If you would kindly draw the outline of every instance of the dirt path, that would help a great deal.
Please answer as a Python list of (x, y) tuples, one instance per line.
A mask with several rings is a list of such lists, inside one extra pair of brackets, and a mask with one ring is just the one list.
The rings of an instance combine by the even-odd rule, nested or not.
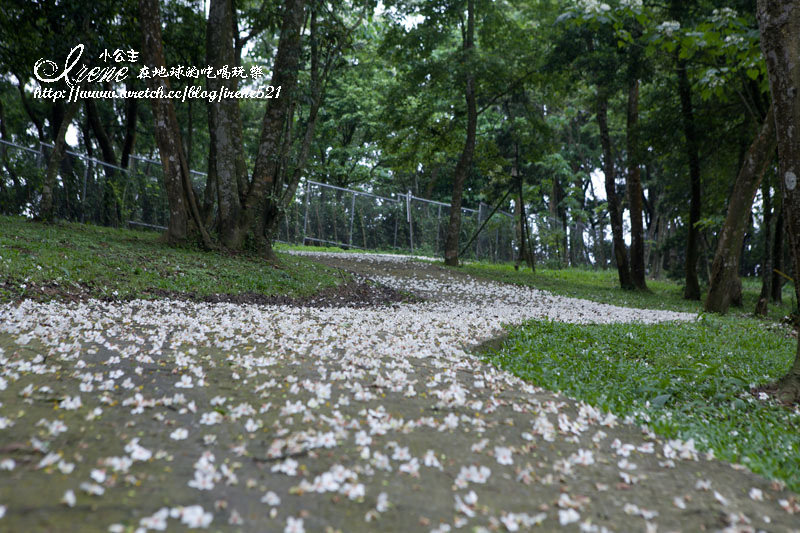
[(463, 350), (500, 332), (500, 325), (540, 316), (577, 322), (692, 319), (679, 313), (630, 310), (553, 296), (524, 288), (482, 283), (432, 265), (409, 265), (400, 259), (328, 257), (324, 260), (427, 298), (424, 302), (360, 308), (235, 305), (230, 303), (156, 302), (44, 304), (30, 302), (0, 307), (0, 515), (0, 531), (178, 531), (194, 526), (216, 531), (498, 531), (537, 530), (628, 531), (800, 531), (797, 497), (751, 472), (698, 455), (691, 442), (663, 442), (648, 432), (592, 408), (536, 388), (480, 362)]

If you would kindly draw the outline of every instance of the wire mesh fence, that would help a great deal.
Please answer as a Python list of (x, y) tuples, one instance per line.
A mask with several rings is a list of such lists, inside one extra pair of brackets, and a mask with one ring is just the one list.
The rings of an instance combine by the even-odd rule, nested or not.
[[(442, 258), (451, 208), (449, 204), (416, 197), (410, 191), (387, 196), (305, 180), (300, 185), (293, 201), (286, 210), (276, 236), (278, 241), (294, 244), (323, 245), (358, 249), (402, 252)], [(168, 203), (162, 182), (161, 161), (132, 155), (127, 169), (67, 149), (59, 169), (54, 198), (57, 218), (101, 225), (143, 227), (165, 230), (168, 220)], [(0, 140), (0, 159), (2, 187), (0, 191), (0, 212), (32, 217), (37, 213), (42, 181), (51, 146), (43, 142), (35, 149)], [(505, 211), (493, 211), (482, 202), (478, 209), (462, 208), (460, 246), (472, 241), (467, 248), (459, 251), (461, 258), (499, 262), (516, 260), (519, 249), (519, 220)], [(531, 215), (528, 219), (537, 261), (566, 264), (591, 263), (593, 258), (602, 257), (604, 242), (580, 222), (566, 228), (561, 222)], [(200, 193), (205, 185), (206, 173), (191, 171), (196, 192)]]
[[(295, 201), (288, 209), (278, 237), (283, 242), (328, 245), (372, 250), (407, 251), (415, 255), (443, 256), (445, 236), (450, 214), (450, 205), (413, 196), (410, 192), (389, 197), (334, 186), (306, 179), (298, 191)], [(495, 261), (513, 260), (516, 243), (513, 216), (504, 212), (498, 212), (485, 225), (480, 235), (462, 254), (465, 258)], [(479, 210), (463, 208), (460, 241), (464, 245), (487, 219), (490, 210), (482, 203)]]

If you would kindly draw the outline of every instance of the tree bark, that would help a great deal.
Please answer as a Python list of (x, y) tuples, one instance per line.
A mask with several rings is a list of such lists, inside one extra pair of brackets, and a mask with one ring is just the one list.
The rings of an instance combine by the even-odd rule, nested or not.
[(612, 230), (613, 248), (614, 256), (616, 261), (620, 285), (624, 289), (629, 290), (634, 288), (629, 267), (626, 245), (624, 241), (622, 215), (618, 197), (616, 193), (615, 168), (607, 117), (608, 113), (608, 95), (605, 89), (598, 87), (597, 117), (603, 154), (603, 169), (605, 177), (605, 187), (610, 221)]
[(756, 192), (770, 163), (775, 149), (775, 127), (773, 111), (771, 107), (761, 128), (748, 150), (738, 174), (729, 201), (726, 219), (719, 234), (719, 238), (709, 281), (709, 290), (704, 307), (707, 312), (725, 313), (735, 298), (741, 294), (741, 282), (739, 278), (739, 267), (745, 233)]
[[(191, 183), (179, 127), (172, 100), (165, 97), (150, 99), (155, 121), (154, 131), (162, 165), (163, 177), (166, 189), (169, 207), (169, 220), (166, 235), (167, 242), (173, 244), (184, 242), (188, 239), (191, 230), (190, 219), (199, 233), (205, 247), (212, 248), (213, 244), (202, 222)], [(143, 55), (144, 63), (152, 68), (165, 66), (162, 43), (159, 0), (139, 0), (139, 15), (143, 38)], [(148, 79), (148, 85), (152, 91), (170, 92), (167, 78), (153, 77)]]
[(471, 169), (474, 152), (477, 124), (477, 107), (475, 89), (475, 82), (472, 64), (472, 51), (474, 47), (475, 17), (475, 0), (467, 0), (467, 25), (464, 37), (463, 47), (466, 72), (465, 97), (467, 109), (467, 123), (465, 143), (454, 172), (450, 217), (445, 238), (444, 257), (445, 265), (457, 266), (459, 262), (458, 251), (461, 223), (461, 209), (464, 183)]
[(326, 82), (333, 57), (329, 56), (322, 66), (318, 38), (317, 12), (314, 11), (311, 16), (309, 39), (311, 43), (311, 70), (310, 74), (311, 84), (311, 103), (298, 155), (294, 164), (292, 175), (288, 180), (287, 185), (280, 197), (278, 206), (280, 211), (265, 221), (264, 227), (266, 243), (270, 248), (278, 226), (295, 195), (306, 163), (310, 153), (319, 111), (324, 97), (324, 90), (323, 86)]
[(134, 98), (127, 98), (125, 104), (125, 129), (120, 161), (120, 166), (127, 169), (129, 166), (130, 157), (134, 150), (136, 141), (138, 116), (138, 99)]
[(630, 256), (631, 280), (635, 288), (642, 290), (647, 290), (646, 279), (646, 268), (644, 254), (643, 201), (643, 195), (641, 179), (639, 139), (638, 127), (639, 87), (639, 79), (632, 79), (629, 84), (628, 96), (626, 134), (627, 140), (627, 156), (628, 160), (627, 189), (631, 222), (631, 241)]
[[(241, 215), (242, 177), (245, 172), (241, 130), (242, 128), (238, 101), (230, 97), (209, 104), (208, 109), (210, 144), (213, 146), (209, 160), (209, 174), (216, 186), (216, 196), (218, 209), (219, 235), (222, 244), (231, 248), (239, 248), (238, 222)], [(226, 65), (233, 66), (236, 62), (233, 42), (233, 9), (231, 0), (211, 0), (207, 26), (207, 63), (216, 69)], [(235, 92), (238, 84), (236, 78), (209, 77), (206, 82), (209, 91), (219, 91), (225, 89)]]
[(681, 109), (683, 128), (686, 141), (686, 151), (689, 165), (690, 183), (690, 200), (685, 269), (685, 285), (683, 297), (686, 299), (699, 300), (701, 296), (697, 271), (697, 263), (699, 256), (699, 231), (697, 227), (701, 214), (701, 185), (700, 166), (698, 141), (693, 113), (691, 87), (688, 76), (686, 60), (679, 57), (679, 49), (676, 52), (678, 87)]
[[(788, 236), (787, 243), (790, 249), (795, 273), (800, 272), (800, 189), (796, 186), (800, 172), (800, 136), (797, 129), (800, 122), (800, 57), (796, 54), (800, 47), (800, 6), (793, 0), (757, 0), (757, 15), (761, 37), (761, 47), (766, 60), (773, 107), (779, 160), (778, 173)], [(787, 374), (778, 381), (778, 395), (782, 401), (800, 402), (800, 338), (793, 363)], [(800, 302), (800, 286), (795, 282), (795, 295)]]
[(80, 105), (80, 100), (76, 100), (68, 105), (61, 121), (54, 140), (54, 146), (49, 156), (44, 180), (42, 190), (42, 194), (38, 218), (41, 220), (49, 222), (54, 219), (54, 212), (53, 193), (56, 179), (66, 147), (65, 134)]
[(531, 244), (528, 232), (527, 218), (524, 201), (523, 188), (523, 180), (522, 175), (518, 172), (518, 168), (515, 161), (514, 170), (512, 177), (516, 175), (517, 197), (515, 208), (517, 216), (517, 225), (519, 244), (519, 254), (515, 263), (515, 270), (518, 270), (520, 264), (524, 260), (527, 266), (535, 273), (535, 259), (534, 252), (531, 248)]
[(244, 241), (247, 231), (251, 229), (258, 215), (263, 212), (265, 202), (274, 203), (278, 201), (283, 184), (277, 181), (281, 166), (280, 155), (283, 145), (283, 134), (291, 109), (291, 102), (298, 75), (301, 47), (301, 30), (304, 17), (305, 0), (289, 0), (285, 5), (281, 34), (275, 60), (271, 85), (281, 87), (280, 97), (270, 100), (262, 124), (259, 147), (257, 153), (252, 179), (248, 188), (236, 229), (225, 245), (234, 248), (240, 248)]

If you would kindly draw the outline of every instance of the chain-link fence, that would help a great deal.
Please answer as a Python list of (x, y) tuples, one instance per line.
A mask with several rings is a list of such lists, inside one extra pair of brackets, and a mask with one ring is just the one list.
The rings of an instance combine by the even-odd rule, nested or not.
[[(404, 252), (435, 257), (443, 257), (445, 237), (450, 215), (450, 204), (414, 197), (410, 192), (386, 196), (305, 180), (299, 186), (294, 200), (288, 207), (276, 237), (280, 241), (293, 244), (329, 245), (347, 248)], [(122, 168), (67, 149), (60, 167), (54, 197), (57, 218), (102, 225), (165, 228), (168, 221), (168, 204), (162, 181), (160, 161), (132, 155), (128, 168)], [(42, 142), (36, 150), (0, 140), (0, 213), (34, 216), (37, 212), (42, 181), (51, 145)], [(470, 245), (459, 253), (462, 258), (499, 262), (516, 260), (519, 244), (519, 221), (509, 213), (501, 211), (492, 212), (488, 205), (481, 203), (478, 209), (462, 208), (460, 246)], [(537, 262), (556, 264), (589, 264), (603, 258), (605, 242), (594, 230), (581, 223), (565, 226), (559, 221), (545, 217), (529, 216)], [(205, 186), (206, 173), (191, 171), (195, 189), (199, 194)]]
[[(446, 229), (450, 215), (450, 205), (413, 196), (410, 192), (389, 197), (334, 186), (305, 179), (299, 188), (294, 203), (289, 207), (277, 238), (282, 242), (328, 245), (374, 250), (405, 251), (418, 255), (443, 256)], [(515, 235), (513, 216), (504, 212), (498, 212), (488, 221), (489, 209), (482, 203), (479, 210), (462, 208), (462, 224), (460, 240), (462, 246), (469, 241), (483, 223), (487, 222), (479, 235), (462, 255), (467, 258), (495, 261), (508, 261), (514, 259)]]

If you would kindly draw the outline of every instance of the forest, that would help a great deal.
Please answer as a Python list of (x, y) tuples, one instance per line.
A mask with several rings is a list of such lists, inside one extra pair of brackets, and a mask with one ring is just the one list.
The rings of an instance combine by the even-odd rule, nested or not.
[[(0, 347), (31, 325), (19, 318), (28, 301), (100, 302), (129, 306), (151, 300), (174, 331), (195, 331), (189, 321), (256, 325), (252, 314), (218, 321), (204, 308), (192, 308), (184, 318), (170, 315), (166, 298), (206, 305), (255, 305), (253, 314), (280, 305), (321, 310), (345, 301), (361, 307), (446, 305), (441, 320), (456, 330), (428, 331), (409, 359), (459, 334), (484, 344), (497, 330), (461, 331), (456, 310), (472, 296), (468, 279), (507, 283), (523, 292), (488, 287), (480, 298), (499, 302), (474, 311), (498, 319), (495, 329), (517, 324), (491, 363), (524, 380), (649, 424), (672, 439), (663, 457), (697, 458), (694, 445), (720, 455), (798, 490), (798, 471), (785, 456), (757, 458), (770, 445), (734, 443), (737, 433), (768, 434), (796, 452), (796, 407), (800, 401), (800, 354), (796, 278), (800, 269), (800, 136), (800, 8), (791, 0), (96, 0), (3, 0), (0, 13), (0, 311), (10, 325), (0, 328)], [(293, 339), (287, 353), (310, 354), (320, 339), (300, 328), (305, 318), (290, 311), (268, 318), (272, 341), (246, 330), (228, 361), (251, 378), (274, 363), (245, 361), (248, 342), (280, 354), (279, 339)], [(485, 371), (444, 354), (439, 371), (453, 380), (452, 388), (436, 392), (447, 408), (464, 406), (452, 368)], [(227, 331), (200, 330), (201, 359), (210, 376)], [(604, 374), (575, 364), (590, 353), (600, 366), (634, 352), (645, 354)], [(513, 531), (537, 519), (503, 512), (491, 525)], [(747, 409), (754, 398), (775, 404), (743, 421), (724, 413)], [(340, 496), (362, 502), (356, 478), (342, 474)], [(285, 518), (287, 532), (320, 525), (301, 513)], [(571, 524), (583, 504), (558, 504), (560, 525)], [(521, 449), (498, 444), (491, 456), (505, 466)], [(348, 351), (362, 333), (336, 330), (347, 357), (360, 358)], [(202, 419), (236, 420), (222, 400)], [(196, 367), (174, 386), (190, 388), (206, 375)], [(582, 302), (543, 304), (538, 289)], [(289, 460), (322, 444), (299, 450), (288, 450), (258, 461)], [(208, 524), (211, 518), (179, 508), (185, 524)], [(455, 508), (470, 520), (479, 507), (460, 496)], [(343, 312), (335, 327), (371, 322)], [(538, 422), (532, 438), (550, 439), (546, 422)], [(708, 438), (705, 417), (726, 428)], [(306, 383), (317, 406), (330, 397)], [(481, 469), (458, 474), (473, 484), (484, 475)], [(359, 385), (349, 392), (366, 402), (375, 399)], [(325, 492), (316, 481), (292, 492)], [(99, 324), (113, 314), (84, 309)], [(363, 436), (359, 452), (376, 466)], [(374, 385), (402, 394), (379, 375)], [(245, 408), (252, 428), (268, 428)], [(781, 508), (800, 512), (793, 494)], [(536, 349), (553, 359), (529, 363)], [(193, 488), (214, 482), (196, 473)], [(626, 383), (626, 371), (643, 379), (640, 385)], [(194, 341), (182, 337), (171, 346), (183, 349)], [(175, 368), (194, 368), (178, 354)], [(721, 385), (719, 390), (704, 389), (705, 378)], [(577, 448), (573, 466), (589, 459)], [(594, 304), (631, 308), (631, 315)], [(764, 357), (792, 352), (787, 362)], [(423, 278), (446, 284), (433, 291)], [(455, 430), (458, 418), (438, 430)], [(618, 386), (618, 397), (600, 391)], [(440, 462), (426, 454), (426, 468)]]
[[(706, 298), (700, 287), (710, 285), (706, 308), (723, 312), (739, 302), (736, 285), (740, 276), (762, 276), (764, 286), (761, 313), (792, 274), (778, 182), (768, 80), (753, 2), (672, 2), (668, 5), (639, 2), (420, 2), (272, 5), (268, 1), (237, 4), (176, 1), (142, 6), (132, 2), (6, 3), (2, 13), (2, 140), (37, 150), (40, 142), (59, 146), (68, 130), (72, 149), (108, 164), (92, 216), (102, 225), (124, 225), (146, 199), (142, 191), (123, 203), (127, 180), (113, 168), (129, 169), (132, 154), (157, 159), (168, 143), (181, 162), (163, 175), (171, 212), (178, 204), (180, 216), (169, 216), (169, 239), (176, 241), (200, 238), (206, 246), (268, 250), (302, 178), (385, 195), (398, 191), (460, 207), (498, 204), (526, 223), (516, 223), (515, 249), (529, 263), (618, 269), (621, 286), (645, 289), (647, 276), (683, 279), (686, 298)], [(63, 67), (73, 47), (83, 44), (82, 64), (118, 67), (111, 54), (137, 54), (122, 88), (131, 92), (157, 86), (158, 80), (137, 74), (141, 65), (163, 65), (177, 75), (164, 77), (173, 90), (202, 84), (206, 67), (239, 69), (245, 76), (205, 79), (206, 90), (248, 88), (268, 81), (282, 92), (271, 101), (229, 98), (217, 103), (195, 98), (164, 105), (134, 97), (73, 102), (36, 97), (33, 65), (44, 57)], [(0, 192), (4, 213), (81, 220), (81, 174), (71, 170), (56, 156), (45, 176), (21, 175), (12, 167), (13, 148), (3, 145), (5, 175)], [(452, 209), (442, 249), (449, 263), (457, 262), (460, 209)], [(189, 186), (188, 170), (204, 171), (207, 175)], [(120, 82), (84, 82), (108, 90)], [(160, 130), (158, 117), (171, 117)]]
[[(82, 2), (7, 2), (2, 11), (0, 139), (2, 144), (4, 173), (0, 198), (3, 213), (86, 221), (114, 226), (162, 220), (169, 242), (200, 241), (206, 248), (251, 249), (268, 256), (304, 179), (389, 197), (398, 192), (448, 204), (444, 219), (439, 211), (431, 253), (457, 265), (462, 244), (479, 228), (462, 229), (462, 209), (495, 206), (515, 218), (508, 242), (517, 263), (617, 269), (621, 288), (647, 290), (647, 277), (682, 280), (685, 299), (703, 300), (706, 311), (721, 312), (742, 304), (740, 277), (759, 277), (762, 285), (757, 314), (782, 298), (782, 286), (794, 278), (778, 171), (774, 114), (754, 2), (533, 1), (473, 2), (458, 1), (358, 2), (99, 2), (87, 8)], [(159, 183), (128, 172), (136, 155), (165, 162)], [(213, 91), (255, 90), (267, 82), (278, 91), (274, 98), (212, 98)], [(85, 174), (62, 154), (68, 148), (98, 161), (88, 195)], [(63, 98), (74, 83), (79, 88), (121, 91), (117, 98)], [(140, 92), (163, 84), (184, 95), (182, 102), (142, 98)], [(39, 83), (36, 62), (48, 61), (54, 83)], [(85, 76), (93, 66), (112, 70), (110, 75)], [(35, 162), (17, 146), (40, 151)], [(206, 91), (185, 99), (187, 86)]]

